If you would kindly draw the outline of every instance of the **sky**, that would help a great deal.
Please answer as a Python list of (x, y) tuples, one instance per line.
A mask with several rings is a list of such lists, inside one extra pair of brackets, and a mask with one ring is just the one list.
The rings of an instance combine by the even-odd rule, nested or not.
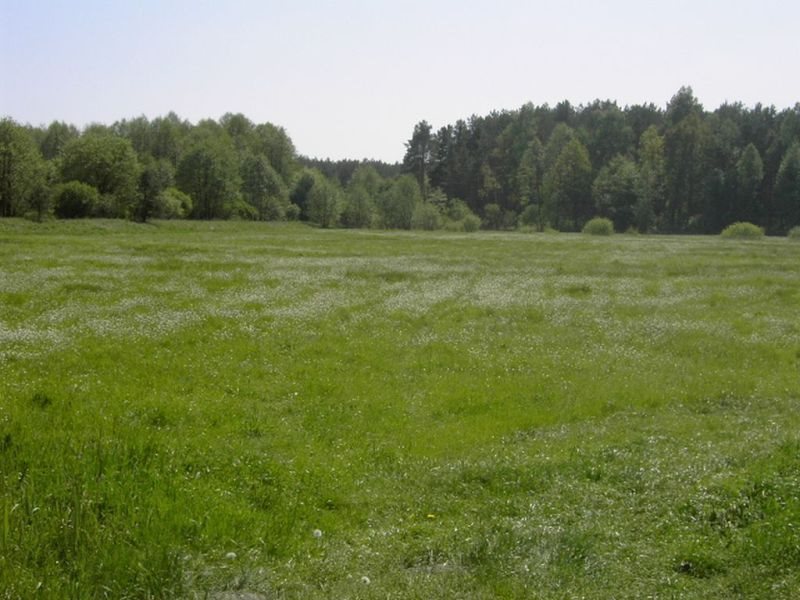
[(93, 122), (108, 123), (141, 115), (151, 118), (173, 111), (191, 122), (239, 111), (257, 123), (270, 122), (285, 128), (300, 153), (315, 158), (401, 160), (415, 124), (424, 119), (437, 128), (473, 115), (518, 108), (526, 102), (553, 105), (565, 99), (578, 106), (599, 99), (616, 100), (621, 106), (651, 102), (664, 108), (681, 86), (688, 85), (708, 111), (727, 101), (790, 107), (800, 101), (800, 43), (797, 36), (800, 2), (767, 0), (757, 2), (692, 0), (521, 1), (517, 0), (406, 1), (138, 0), (0, 0), (0, 115), (37, 126), (59, 119), (81, 127)]

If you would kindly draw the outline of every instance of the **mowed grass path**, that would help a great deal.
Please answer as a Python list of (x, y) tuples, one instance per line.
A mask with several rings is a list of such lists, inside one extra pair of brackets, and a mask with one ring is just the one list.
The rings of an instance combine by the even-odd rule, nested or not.
[(781, 238), (742, 243), (715, 238), (496, 234), (445, 234), (315, 230), (301, 226), (236, 223), (158, 223), (150, 225), (96, 221), (39, 225), (0, 220), (0, 598), (351, 598), (792, 597), (800, 583), (800, 245)]

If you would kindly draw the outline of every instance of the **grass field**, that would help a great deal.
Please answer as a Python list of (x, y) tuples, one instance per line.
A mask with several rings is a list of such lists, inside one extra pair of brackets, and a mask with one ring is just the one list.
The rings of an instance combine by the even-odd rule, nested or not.
[(800, 582), (800, 244), (781, 238), (748, 242), (692, 237), (394, 233), (316, 230), (295, 224), (87, 222), (36, 224), (0, 220), (0, 598), (498, 598), (793, 597)]

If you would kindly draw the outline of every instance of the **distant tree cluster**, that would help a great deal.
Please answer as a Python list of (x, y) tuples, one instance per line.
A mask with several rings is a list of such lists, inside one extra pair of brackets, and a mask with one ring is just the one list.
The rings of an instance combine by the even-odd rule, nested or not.
[(441, 190), (448, 198), (461, 198), (490, 228), (505, 229), (521, 225), (577, 231), (594, 215), (611, 219), (619, 232), (635, 227), (638, 231), (716, 233), (731, 222), (748, 221), (762, 226), (771, 233), (783, 233), (800, 223), (800, 104), (782, 111), (758, 105), (749, 110), (740, 104), (724, 104), (712, 113), (704, 110), (689, 88), (681, 88), (663, 111), (652, 104), (620, 108), (615, 102), (599, 101), (576, 108), (565, 101), (553, 107), (528, 104), (515, 111), (494, 112), (484, 117), (473, 116), (434, 131), (425, 120), (415, 126), (403, 162), (404, 170), (416, 178), (424, 198)]
[(402, 173), (400, 164), (391, 165), (377, 161), (321, 161), (298, 156), (286, 131), (269, 123), (255, 124), (241, 114), (225, 114), (219, 121), (205, 120), (193, 125), (172, 113), (151, 121), (143, 117), (120, 121), (110, 126), (91, 125), (83, 130), (57, 121), (46, 127), (23, 126), (10, 119), (0, 120), (0, 217), (23, 216), (39, 220), (52, 216), (64, 219), (94, 217), (127, 218), (136, 220), (188, 218), (192, 219), (307, 220), (323, 227), (439, 228), (445, 224), (459, 229), (477, 229), (480, 221), (459, 201), (450, 202), (441, 194), (436, 205), (424, 204), (415, 178)]
[(800, 105), (779, 112), (773, 107), (725, 104), (712, 113), (704, 110), (689, 88), (681, 88), (663, 111), (652, 104), (620, 108), (615, 102), (599, 101), (576, 108), (565, 101), (553, 107), (528, 104), (518, 109), (462, 120), (434, 131), (425, 120), (415, 125), (402, 163), (320, 160), (299, 156), (285, 130), (270, 123), (255, 124), (240, 113), (191, 124), (173, 113), (151, 120), (141, 117), (106, 125), (91, 125), (82, 130), (60, 121), (39, 128), (19, 124), (8, 118), (0, 120), (0, 217), (57, 218), (203, 219), (306, 220), (323, 227), (474, 230), (526, 228), (578, 231), (593, 217), (609, 218), (617, 231), (716, 233), (733, 222), (753, 222), (771, 233), (784, 233), (800, 224)]
[(241, 115), (227, 114), (218, 121), (205, 120), (193, 125), (172, 113), (150, 121), (143, 117), (118, 122), (110, 126), (92, 125), (81, 131), (71, 125), (58, 122), (39, 128), (20, 125), (9, 119), (0, 120), (0, 188), (0, 215), (5, 216), (28, 216), (40, 219), (50, 214), (60, 218), (109, 217), (129, 218), (143, 221), (152, 218), (180, 218), (221, 219), (234, 217), (257, 219), (284, 218), (291, 213), (289, 189), (298, 168), (294, 146), (284, 130), (269, 123), (256, 125)]

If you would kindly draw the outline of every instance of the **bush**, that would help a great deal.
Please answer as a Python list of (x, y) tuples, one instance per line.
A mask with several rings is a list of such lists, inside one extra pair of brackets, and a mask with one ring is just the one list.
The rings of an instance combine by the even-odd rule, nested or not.
[(610, 219), (599, 217), (595, 217), (587, 222), (582, 229), (582, 233), (592, 235), (611, 236), (614, 232), (614, 228), (613, 223)]
[(796, 226), (789, 230), (789, 231), (787, 235), (788, 238), (794, 240), (800, 240), (800, 226)]
[(173, 187), (169, 187), (163, 191), (157, 196), (153, 211), (155, 218), (168, 219), (185, 218), (191, 213), (192, 207), (192, 201), (191, 197), (178, 189)]
[(474, 232), (479, 230), (481, 226), (481, 219), (476, 215), (471, 213), (465, 216), (462, 221), (464, 232)]
[(297, 204), (291, 203), (286, 207), (286, 219), (290, 221), (295, 221), (299, 219), (301, 211), (300, 207)]
[(467, 204), (462, 200), (454, 198), (450, 200), (447, 210), (447, 220), (443, 227), (449, 231), (470, 232), (477, 231), (481, 226), (482, 222), (480, 218), (474, 214)]
[(241, 198), (237, 198), (231, 205), (229, 219), (236, 220), (255, 221), (259, 220), (259, 210)]
[(89, 216), (93, 212), (100, 201), (100, 195), (96, 188), (90, 185), (76, 181), (71, 181), (59, 186), (56, 191), (55, 198), (55, 213), (57, 217), (65, 219), (76, 218), (84, 218)]
[(466, 203), (459, 199), (455, 198), (450, 200), (447, 210), (447, 215), (449, 219), (458, 222), (463, 220), (468, 215), (474, 214), (472, 212)]
[(720, 235), (725, 238), (738, 239), (757, 239), (764, 236), (764, 229), (754, 224), (747, 222), (737, 222), (730, 225), (723, 230)]
[(429, 203), (421, 203), (416, 206), (413, 211), (411, 223), (413, 229), (434, 230), (441, 228), (441, 217), (438, 209), (433, 205)]

